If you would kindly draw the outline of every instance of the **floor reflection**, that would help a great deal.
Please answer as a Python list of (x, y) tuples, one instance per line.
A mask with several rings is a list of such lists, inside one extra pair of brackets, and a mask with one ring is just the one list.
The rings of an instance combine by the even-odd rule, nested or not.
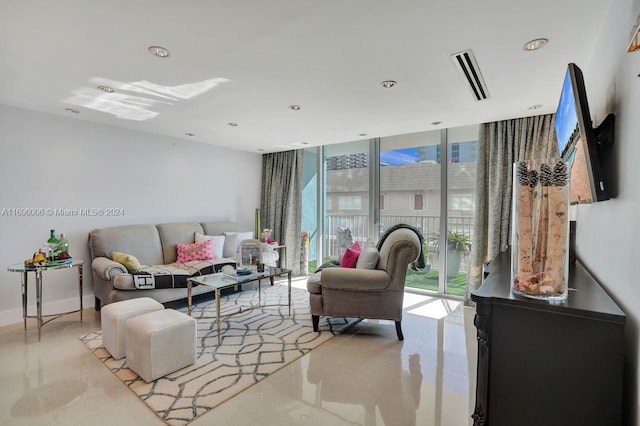
[(79, 380), (59, 380), (43, 385), (41, 385), (26, 393), (11, 406), (10, 413), (12, 417), (35, 417), (50, 413), (55, 410), (60, 410), (71, 404), (87, 391), (88, 387), (87, 383)]
[[(376, 409), (385, 425), (416, 425), (416, 410), (420, 403), (420, 391), (423, 378), (420, 363), (420, 355), (415, 353), (408, 356), (408, 366), (403, 366), (402, 345), (398, 344), (382, 357), (353, 357), (343, 359), (339, 369), (346, 374), (336, 374), (335, 364), (316, 358), (320, 352), (311, 351), (307, 377), (308, 383), (316, 385), (316, 404), (325, 409), (332, 409), (326, 402), (361, 405), (365, 410), (364, 425), (376, 425)], [(385, 377), (384, 386), (380, 386), (380, 376)]]

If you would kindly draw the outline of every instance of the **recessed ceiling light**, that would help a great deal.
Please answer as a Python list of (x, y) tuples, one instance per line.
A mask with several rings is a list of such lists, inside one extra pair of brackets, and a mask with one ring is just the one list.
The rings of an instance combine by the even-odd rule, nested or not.
[(397, 84), (397, 82), (393, 80), (387, 80), (380, 83), (384, 88), (392, 88), (396, 86)]
[(442, 121), (434, 121), (429, 124), (433, 125), (437, 125), (442, 124)]
[(530, 110), (534, 110), (542, 108), (544, 106), (541, 104), (534, 104), (536, 105), (532, 105), (527, 108)]
[(170, 56), (170, 55), (169, 51), (165, 48), (160, 46), (152, 46), (148, 48), (148, 50), (152, 55), (163, 58)]
[(194, 133), (186, 132), (185, 135), (191, 137), (195, 136), (195, 135)]
[(258, 152), (264, 152), (265, 150), (261, 148), (257, 149)]
[(97, 86), (97, 89), (106, 93), (113, 93), (114, 91), (114, 89), (108, 86), (99, 85), (101, 86)]
[(307, 145), (310, 143), (306, 142), (301, 142), (302, 145)]
[(367, 133), (359, 133), (358, 135), (362, 137), (367, 136)]
[(544, 38), (539, 38), (537, 39), (531, 40), (524, 44), (523, 49), (526, 51), (531, 51), (539, 49), (547, 45), (548, 43), (548, 39)]
[(226, 124), (229, 124), (227, 125), (234, 127), (238, 126), (238, 123), (232, 122), (230, 122)]
[(289, 109), (296, 111), (300, 110), (301, 108), (301, 106), (299, 105), (291, 105), (290, 104)]
[(80, 113), (81, 112), (77, 109), (73, 108), (65, 108), (65, 111), (76, 114)]

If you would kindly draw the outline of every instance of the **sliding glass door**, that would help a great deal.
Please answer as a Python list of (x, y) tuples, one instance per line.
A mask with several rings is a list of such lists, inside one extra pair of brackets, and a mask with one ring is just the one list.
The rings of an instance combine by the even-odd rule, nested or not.
[(323, 261), (334, 260), (339, 260), (346, 249), (352, 246), (356, 241), (363, 245), (372, 238), (370, 230), (372, 210), (370, 208), (371, 193), (370, 182), (370, 142), (368, 140), (324, 146), (325, 184), (324, 201), (325, 201)]
[(394, 225), (402, 223), (412, 225), (420, 231), (424, 239), (423, 249), (427, 266), (423, 271), (416, 272), (409, 269), (407, 273), (406, 286), (435, 291), (440, 291), (438, 258), (435, 252), (440, 232), (441, 214), (441, 181), (442, 167), (440, 163), (440, 148), (442, 144), (442, 136), (440, 131), (433, 131), (381, 138), (380, 143), (380, 234)]
[(447, 166), (446, 193), (447, 238), (446, 245), (446, 280), (445, 293), (459, 295), (463, 295), (469, 271), (469, 257), (472, 241), (472, 233), (474, 221), (476, 194), (476, 175), (478, 126), (463, 127), (448, 129), (447, 134), (447, 151), (448, 155)]
[[(422, 235), (427, 267), (419, 272), (408, 270), (406, 285), (414, 288), (455, 295), (463, 295), (469, 266), (469, 256), (474, 218), (478, 125), (458, 128), (402, 135), (325, 146), (321, 148), (305, 150), (305, 186), (303, 194), (303, 229), (310, 232), (309, 272), (315, 271), (315, 267), (331, 260), (339, 260), (346, 249), (356, 241), (363, 245), (369, 242), (375, 243), (381, 234), (394, 225), (404, 223), (416, 227)], [(305, 215), (312, 215), (315, 220), (309, 220)]]

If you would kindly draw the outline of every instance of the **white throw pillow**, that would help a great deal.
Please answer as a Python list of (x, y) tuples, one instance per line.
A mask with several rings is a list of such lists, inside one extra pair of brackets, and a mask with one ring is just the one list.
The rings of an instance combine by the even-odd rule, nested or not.
[(373, 246), (365, 246), (361, 251), (356, 264), (356, 268), (363, 269), (376, 269), (379, 259), (379, 253), (377, 249)]
[(200, 243), (208, 240), (212, 240), (212, 254), (215, 259), (223, 258), (224, 249), (225, 237), (224, 235), (213, 236), (201, 234), (195, 231), (195, 243)]
[(238, 246), (240, 242), (249, 239), (253, 239), (254, 231), (249, 231), (245, 232), (225, 232), (225, 237), (223, 252), (223, 257), (227, 258), (236, 257)]

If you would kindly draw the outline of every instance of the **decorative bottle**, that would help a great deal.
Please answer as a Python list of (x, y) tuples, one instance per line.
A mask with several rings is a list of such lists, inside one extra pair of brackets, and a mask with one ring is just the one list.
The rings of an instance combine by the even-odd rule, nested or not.
[(64, 233), (61, 233), (60, 236), (58, 244), (58, 255), (59, 257), (60, 253), (65, 252), (67, 255), (69, 252), (69, 243)]
[(51, 259), (51, 261), (55, 260), (55, 258), (58, 252), (59, 240), (56, 238), (54, 229), (50, 229), (50, 236), (48, 240), (47, 241), (48, 251), (47, 255), (50, 261)]

